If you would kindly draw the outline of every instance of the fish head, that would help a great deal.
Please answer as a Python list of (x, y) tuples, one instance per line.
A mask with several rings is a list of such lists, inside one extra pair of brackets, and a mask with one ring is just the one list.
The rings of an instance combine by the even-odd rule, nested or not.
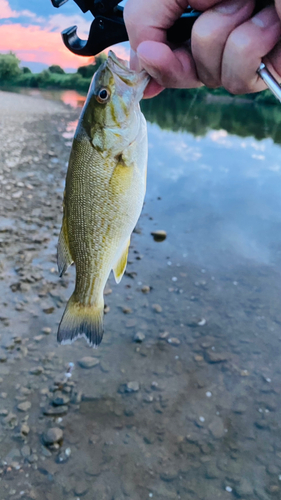
[[(108, 59), (100, 66), (94, 76), (90, 87), (82, 116), (82, 124), (94, 146), (101, 146), (97, 149), (110, 149), (109, 139), (104, 145), (106, 130), (108, 139), (110, 136), (113, 143), (116, 138), (123, 143), (132, 141), (132, 137), (137, 134), (141, 114), (139, 104), (150, 77), (144, 70), (138, 73), (130, 69), (126, 62), (119, 58), (111, 51), (108, 53)], [(103, 139), (101, 142), (101, 135)]]

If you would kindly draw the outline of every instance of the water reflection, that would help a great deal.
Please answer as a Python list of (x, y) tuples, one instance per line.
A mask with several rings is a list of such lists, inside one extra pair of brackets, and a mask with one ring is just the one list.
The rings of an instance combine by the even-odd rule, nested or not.
[(175, 131), (186, 131), (198, 136), (203, 136), (210, 130), (219, 130), (224, 128), (228, 133), (242, 137), (252, 136), (259, 140), (268, 137), (277, 143), (281, 143), (281, 105), (269, 106), (254, 105), (253, 102), (239, 99), (237, 102), (228, 102), (217, 100), (214, 102), (205, 103), (195, 98), (190, 100), (188, 91), (172, 91), (167, 90), (155, 98), (142, 101), (142, 108), (148, 120), (153, 123), (157, 123), (162, 129), (167, 129)]

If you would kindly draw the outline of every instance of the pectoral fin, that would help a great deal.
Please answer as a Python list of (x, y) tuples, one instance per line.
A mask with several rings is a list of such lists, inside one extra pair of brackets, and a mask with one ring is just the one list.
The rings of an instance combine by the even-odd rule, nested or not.
[(128, 252), (130, 243), (130, 239), (129, 239), (123, 251), (121, 256), (118, 260), (113, 269), (115, 280), (117, 284), (121, 281), (122, 278), (126, 268), (127, 262)]
[(68, 238), (67, 227), (65, 217), (63, 219), (61, 231), (59, 237), (57, 255), (57, 259), (58, 269), (60, 277), (64, 274), (69, 266), (73, 263), (73, 259), (71, 255), (69, 247)]

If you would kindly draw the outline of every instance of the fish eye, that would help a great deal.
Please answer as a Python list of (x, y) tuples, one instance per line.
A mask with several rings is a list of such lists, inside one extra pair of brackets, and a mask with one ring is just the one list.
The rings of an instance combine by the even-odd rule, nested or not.
[(103, 89), (100, 89), (96, 97), (97, 101), (100, 103), (104, 103), (108, 102), (108, 101), (110, 97), (110, 92), (105, 88), (101, 88)]

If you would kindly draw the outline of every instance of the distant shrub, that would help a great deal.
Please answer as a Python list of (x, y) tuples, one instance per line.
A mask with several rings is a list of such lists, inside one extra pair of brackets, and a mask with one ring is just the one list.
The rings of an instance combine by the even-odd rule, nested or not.
[(100, 65), (104, 63), (107, 58), (106, 54), (102, 53), (101, 54), (95, 57), (95, 60), (93, 64), (88, 65), (79, 67), (77, 71), (78, 75), (79, 74), (84, 78), (92, 78), (93, 75), (97, 70), (100, 66)]
[(22, 67), (22, 72), (25, 74), (31, 74), (32, 73), (30, 69), (31, 68), (26, 67)]
[(0, 54), (0, 82), (3, 82), (10, 81), (17, 77), (21, 72), (21, 70), (19, 66), (20, 61), (16, 56), (14, 53), (10, 52), (7, 54)]
[(65, 71), (58, 65), (51, 65), (48, 69), (48, 70), (50, 73), (61, 74), (65, 74)]

